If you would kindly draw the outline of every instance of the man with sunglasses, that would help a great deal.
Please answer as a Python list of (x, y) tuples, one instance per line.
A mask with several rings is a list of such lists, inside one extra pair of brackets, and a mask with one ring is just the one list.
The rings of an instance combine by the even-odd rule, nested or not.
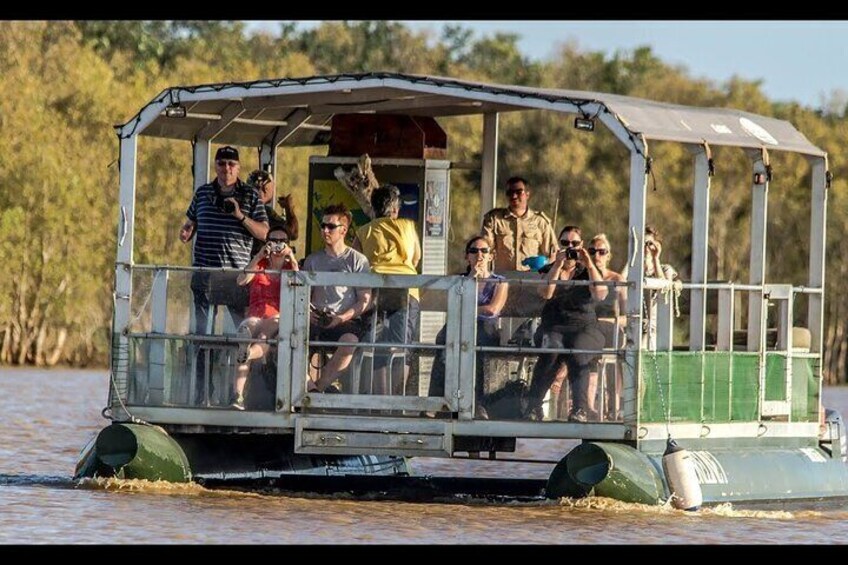
[(502, 274), (511, 271), (529, 271), (531, 268), (522, 264), (526, 258), (538, 255), (547, 256), (551, 263), (557, 251), (556, 235), (546, 214), (529, 208), (530, 190), (528, 181), (521, 177), (515, 176), (508, 179), (506, 185), (506, 196), (509, 205), (505, 208), (496, 208), (486, 213), (483, 219), (481, 233), (494, 243), (496, 253), (494, 271)]
[[(352, 343), (358, 342), (363, 332), (362, 315), (369, 306), (372, 289), (346, 286), (312, 286), (309, 339), (313, 340)], [(347, 245), (345, 239), (352, 222), (352, 214), (343, 203), (325, 207), (320, 227), (324, 248), (309, 255), (303, 263), (303, 271), (362, 273), (370, 272), (371, 265), (365, 255)], [(354, 354), (354, 347), (338, 347), (309, 390), (323, 393), (336, 391), (332, 384), (349, 366)]]
[[(269, 227), (265, 210), (253, 188), (239, 179), (240, 164), (238, 150), (230, 146), (218, 148), (215, 157), (216, 179), (197, 188), (186, 214), (187, 218), (180, 230), (179, 239), (186, 244), (194, 238), (192, 263), (193, 267), (222, 267), (242, 269), (249, 263), (254, 239), (265, 240)], [(242, 322), (247, 304), (247, 294), (235, 284), (236, 273), (223, 273), (193, 272), (191, 283), (194, 298), (196, 334), (211, 334), (209, 311), (210, 304), (222, 304), (226, 305), (236, 327)], [(198, 374), (197, 401), (205, 399), (205, 355), (198, 351)]]

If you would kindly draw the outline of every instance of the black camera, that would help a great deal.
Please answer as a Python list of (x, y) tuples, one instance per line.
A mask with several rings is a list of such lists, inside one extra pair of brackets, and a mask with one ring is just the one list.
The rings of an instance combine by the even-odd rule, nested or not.
[(566, 259), (571, 260), (578, 260), (579, 256), (579, 251), (575, 248), (569, 248), (564, 251), (566, 252), (565, 253)]
[(235, 198), (239, 203), (239, 207), (245, 212), (245, 206), (240, 194), (237, 192), (229, 195), (223, 195), (219, 193), (216, 193), (213, 199), (213, 203), (216, 208), (226, 214), (232, 214), (235, 210), (235, 206), (233, 202), (228, 200), (230, 198)]
[(317, 320), (317, 325), (322, 328), (326, 327), (330, 324), (332, 320), (332, 316), (331, 312), (323, 308), (319, 309), (311, 305), (310, 304), (310, 308), (316, 316)]

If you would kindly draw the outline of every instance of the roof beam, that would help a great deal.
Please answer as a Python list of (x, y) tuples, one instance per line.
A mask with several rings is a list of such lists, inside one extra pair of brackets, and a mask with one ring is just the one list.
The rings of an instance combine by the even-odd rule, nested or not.
[(403, 96), (409, 96), (409, 92), (392, 88), (386, 88), (376, 85), (368, 88), (335, 90), (327, 92), (294, 92), (290, 94), (284, 93), (273, 96), (261, 96), (246, 98), (244, 103), (246, 108), (251, 109), (279, 108), (301, 106), (308, 106), (313, 107), (318, 105), (336, 102), (340, 104), (356, 104), (369, 103), (379, 99), (396, 99)]
[(198, 131), (195, 137), (198, 139), (205, 139), (212, 140), (241, 115), (246, 111), (241, 102), (230, 102), (224, 109), (217, 120), (209, 123)]

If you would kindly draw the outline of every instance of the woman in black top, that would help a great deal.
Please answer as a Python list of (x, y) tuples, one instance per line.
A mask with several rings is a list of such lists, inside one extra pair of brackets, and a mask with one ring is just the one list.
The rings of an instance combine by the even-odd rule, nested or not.
[(565, 226), (559, 236), (560, 250), (546, 277), (551, 284), (540, 287), (540, 295), (548, 301), (542, 309), (540, 332), (542, 336), (540, 347), (597, 350), (597, 353), (541, 354), (534, 370), (529, 393), (528, 418), (542, 420), (542, 402), (556, 376), (556, 370), (563, 358), (568, 367), (568, 376), (572, 398), (572, 409), (568, 417), (569, 421), (585, 422), (594, 418), (588, 400), (589, 374), (596, 363), (605, 342), (604, 337), (598, 326), (594, 303), (607, 297), (608, 287), (603, 285), (554, 285), (557, 280), (590, 281), (603, 281), (603, 278), (583, 245), (580, 228), (576, 226)]

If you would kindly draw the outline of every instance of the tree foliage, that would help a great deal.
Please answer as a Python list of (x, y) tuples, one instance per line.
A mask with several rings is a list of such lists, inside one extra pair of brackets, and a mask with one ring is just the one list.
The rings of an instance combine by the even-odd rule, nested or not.
[[(768, 101), (759, 81), (735, 77), (722, 84), (689, 76), (686, 68), (665, 64), (647, 47), (610, 54), (581, 50), (574, 43), (562, 45), (550, 61), (534, 61), (521, 54), (516, 34), (500, 33), (480, 38), (460, 25), (445, 25), (437, 37), (390, 21), (337, 21), (302, 30), (288, 23), (274, 33), (247, 34), (242, 22), (168, 21), (0, 22), (0, 155), (0, 283), (8, 290), (0, 305), (0, 363), (47, 365), (59, 362), (81, 365), (106, 362), (117, 220), (117, 143), (111, 125), (124, 121), (157, 92), (174, 85), (368, 71), (392, 71), (449, 76), (500, 83), (617, 93), (698, 106), (730, 107), (789, 120), (815, 144), (828, 151), (835, 179), (829, 195), (829, 221), (825, 371), (831, 381), (845, 381), (848, 368), (848, 296), (838, 288), (848, 269), (848, 168), (841, 155), (848, 142), (848, 126), (844, 124), (844, 93), (835, 93), (818, 109)], [(606, 232), (613, 243), (615, 268), (623, 266), (627, 232), (625, 217), (629, 165), (626, 151), (601, 127), (593, 135), (574, 130), (569, 119), (539, 112), (500, 115), (499, 179), (518, 173), (531, 181), (534, 207), (556, 217), (557, 227), (575, 222), (591, 233)], [(190, 195), (191, 177), (187, 143), (146, 139), (139, 149), (135, 261), (187, 264), (189, 248), (178, 241), (177, 232)], [(747, 281), (750, 190), (749, 158), (739, 150), (713, 148), (716, 173), (711, 187), (709, 279)], [(666, 234), (667, 259), (689, 275), (693, 170), (689, 153), (673, 143), (653, 143), (650, 147), (656, 191), (649, 189), (648, 218)], [(804, 242), (809, 232), (809, 166), (799, 157), (778, 154), (771, 159), (775, 174), (769, 212), (769, 241)], [(460, 268), (462, 242), (477, 230), (480, 215), (479, 170), (459, 168), (451, 174), (451, 271)], [(457, 164), (481, 161), (481, 117), (455, 117), (439, 120), (448, 133), (450, 159)], [(280, 151), (281, 190), (295, 192), (297, 212), (304, 218), (309, 155), (321, 150), (306, 148)], [(806, 253), (788, 253), (789, 246), (770, 246), (768, 277), (804, 285)]]

